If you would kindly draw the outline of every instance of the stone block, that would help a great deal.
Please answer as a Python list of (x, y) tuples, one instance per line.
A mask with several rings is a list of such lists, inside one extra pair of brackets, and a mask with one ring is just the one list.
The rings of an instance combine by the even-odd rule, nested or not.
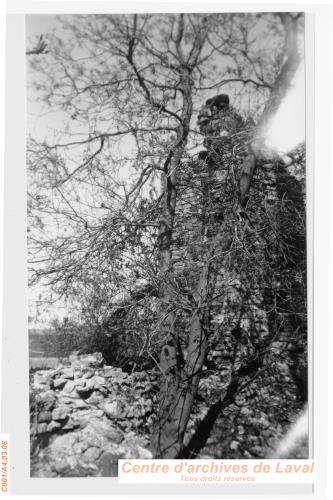
[(87, 367), (93, 367), (98, 368), (103, 366), (104, 364), (104, 359), (101, 353), (97, 352), (98, 353), (94, 353), (85, 355), (81, 355), (79, 361), (80, 365), (82, 368)]
[(84, 400), (80, 399), (75, 399), (72, 404), (73, 408), (81, 409), (88, 408), (89, 408), (89, 406)]
[(64, 420), (68, 417), (71, 411), (69, 407), (67, 406), (62, 406), (55, 408), (52, 413), (52, 419), (55, 420), (60, 420), (58, 421)]
[(112, 402), (103, 404), (101, 407), (109, 418), (116, 419), (121, 419), (127, 417), (128, 409), (128, 407), (124, 404), (120, 403), (120, 401), (114, 401)]
[(41, 407), (43, 410), (48, 411), (53, 409), (55, 405), (56, 401), (56, 397), (52, 391), (47, 391), (38, 394), (38, 402)]
[(37, 434), (41, 434), (47, 432), (47, 423), (43, 422), (45, 423), (41, 423), (37, 425), (37, 430), (36, 428)]
[(74, 381), (74, 384), (76, 388), (81, 388), (85, 387), (86, 383), (86, 380), (82, 379), (78, 379)]
[(67, 368), (64, 368), (62, 371), (62, 378), (69, 379), (69, 380), (73, 380), (74, 378), (74, 369), (71, 367)]
[(97, 391), (94, 391), (91, 395), (86, 401), (89, 404), (95, 405), (100, 403), (104, 401), (104, 399), (105, 399), (103, 395)]
[(120, 457), (116, 455), (109, 453), (103, 453), (97, 464), (99, 472), (102, 477), (114, 477), (118, 476), (118, 460)]
[(79, 422), (74, 420), (70, 418), (69, 419), (63, 427), (62, 425), (62, 430), (72, 430), (80, 426), (80, 424)]
[(70, 465), (66, 459), (61, 459), (53, 464), (53, 469), (60, 475), (62, 475), (69, 471), (71, 469)]
[(58, 389), (60, 390), (66, 385), (67, 381), (67, 379), (62, 378), (58, 378), (53, 380), (53, 385), (54, 389)]
[(95, 462), (101, 455), (103, 451), (100, 448), (92, 446), (93, 447), (89, 447), (83, 454), (84, 459), (89, 462)]
[(63, 393), (68, 394), (72, 393), (75, 389), (75, 385), (73, 381), (69, 380), (66, 384), (64, 388), (63, 389)]
[(52, 432), (60, 428), (61, 428), (61, 424), (59, 422), (51, 421), (47, 426), (47, 432)]
[(38, 414), (38, 422), (41, 423), (46, 422), (50, 422), (52, 419), (52, 413), (49, 411), (43, 411)]

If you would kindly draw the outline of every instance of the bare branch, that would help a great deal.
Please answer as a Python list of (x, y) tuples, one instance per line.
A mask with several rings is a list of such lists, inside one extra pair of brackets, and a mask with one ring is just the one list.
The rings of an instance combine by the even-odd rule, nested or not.
[(47, 43), (44, 38), (43, 35), (40, 35), (38, 42), (35, 48), (26, 51), (26, 55), (37, 55), (46, 54), (50, 51), (47, 50)]

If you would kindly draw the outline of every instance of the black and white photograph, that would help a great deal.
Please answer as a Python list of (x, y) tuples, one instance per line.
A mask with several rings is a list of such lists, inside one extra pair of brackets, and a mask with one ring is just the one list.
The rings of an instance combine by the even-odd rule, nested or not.
[(308, 197), (305, 121), (305, 13), (289, 12), (78, 14), (26, 14), (26, 148), (27, 194), (29, 382), (30, 428), (30, 473), (33, 478), (117, 477), (119, 459), (309, 459), (312, 455), (309, 437), (309, 335), (306, 208)]

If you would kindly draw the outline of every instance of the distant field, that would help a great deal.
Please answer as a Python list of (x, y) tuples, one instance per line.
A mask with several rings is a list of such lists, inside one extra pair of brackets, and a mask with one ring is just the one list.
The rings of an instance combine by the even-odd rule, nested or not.
[[(45, 342), (46, 338), (44, 337), (50, 337), (50, 330), (39, 330), (29, 329), (29, 365), (31, 370), (46, 369), (55, 368), (66, 358), (60, 358), (56, 355), (57, 353), (50, 346), (50, 342)], [(46, 350), (46, 345), (48, 347)]]
[(41, 358), (35, 357), (30, 357), (29, 361), (29, 365), (30, 369), (36, 370), (45, 369), (56, 368), (61, 362), (62, 361), (58, 358), (54, 357), (45, 358), (47, 357), (39, 357)]
[(29, 367), (34, 370), (41, 369), (46, 369), (53, 368), (57, 367), (60, 363), (59, 358), (52, 356), (48, 355), (44, 352), (41, 340), (43, 336), (44, 332), (42, 330), (41, 332), (29, 331)]
[(42, 347), (41, 343), (41, 339), (43, 335), (43, 333), (36, 333), (32, 331), (32, 333), (30, 330), (29, 335), (29, 356), (30, 358), (34, 357), (39, 358), (39, 357), (43, 357), (46, 355)]

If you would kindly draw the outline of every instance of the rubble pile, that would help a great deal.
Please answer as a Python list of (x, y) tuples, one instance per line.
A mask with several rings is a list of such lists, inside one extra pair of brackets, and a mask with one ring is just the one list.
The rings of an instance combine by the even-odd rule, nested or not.
[(153, 424), (156, 412), (156, 392), (158, 388), (158, 372), (135, 372), (129, 375), (118, 368), (106, 366), (100, 353), (85, 355), (72, 354), (66, 363), (60, 365), (55, 369), (35, 371), (32, 375), (31, 384), (31, 476), (38, 477), (117, 476), (117, 462), (119, 458), (151, 458), (151, 453), (147, 448), (150, 439), (149, 434)]

